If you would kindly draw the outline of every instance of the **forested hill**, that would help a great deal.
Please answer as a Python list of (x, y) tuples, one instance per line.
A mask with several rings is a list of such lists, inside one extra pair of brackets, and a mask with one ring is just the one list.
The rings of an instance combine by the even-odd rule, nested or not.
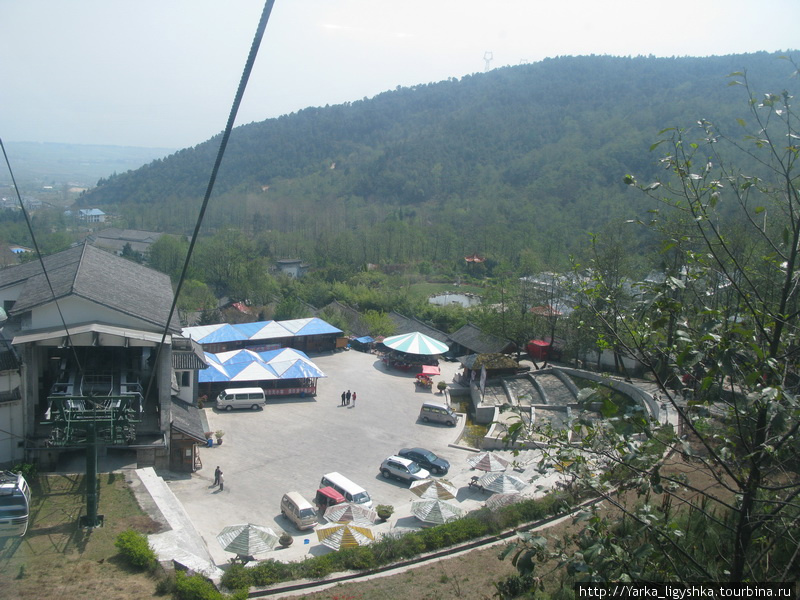
[[(779, 91), (787, 87), (792, 66), (772, 53), (706, 58), (668, 58), (562, 57), (409, 88), (402, 88), (348, 104), (307, 109), (285, 116), (236, 128), (229, 143), (206, 222), (207, 228), (233, 226), (255, 234), (271, 231), (270, 252), (324, 262), (332, 250), (345, 252), (341, 260), (380, 262), (454, 259), (472, 251), (512, 259), (526, 248), (538, 251), (545, 266), (558, 262), (572, 250), (580, 231), (599, 229), (608, 218), (633, 215), (643, 201), (621, 183), (626, 172), (645, 179), (654, 174), (658, 156), (647, 152), (660, 130), (674, 126), (690, 126), (701, 117), (724, 125), (743, 115), (747, 101), (741, 88), (728, 87), (727, 74), (745, 69), (758, 90)], [(84, 206), (105, 206), (128, 217), (129, 226), (178, 232), (192, 229), (219, 144), (218, 137), (133, 171), (103, 180), (80, 200)], [(407, 240), (386, 250), (386, 237), (403, 236)]]

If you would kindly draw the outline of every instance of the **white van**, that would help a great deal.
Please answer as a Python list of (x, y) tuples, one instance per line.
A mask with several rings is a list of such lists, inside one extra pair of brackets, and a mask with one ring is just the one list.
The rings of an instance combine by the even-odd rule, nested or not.
[(433, 422), (444, 423), (449, 426), (455, 426), (459, 416), (449, 407), (444, 404), (425, 402), (422, 406), (418, 417), (424, 422)]
[(290, 520), (299, 530), (312, 529), (318, 524), (316, 512), (311, 504), (301, 495), (297, 492), (293, 491), (283, 495), (280, 505), (282, 514)]
[(372, 506), (372, 501), (369, 495), (365, 490), (337, 472), (331, 472), (323, 476), (320, 483), (320, 487), (331, 487), (343, 495), (347, 502), (351, 502), (362, 505), (368, 508)]
[(265, 404), (265, 395), (263, 389), (259, 388), (233, 388), (224, 390), (217, 396), (217, 408), (220, 410), (225, 410), (229, 411), (235, 408), (240, 408), (258, 410), (261, 406)]

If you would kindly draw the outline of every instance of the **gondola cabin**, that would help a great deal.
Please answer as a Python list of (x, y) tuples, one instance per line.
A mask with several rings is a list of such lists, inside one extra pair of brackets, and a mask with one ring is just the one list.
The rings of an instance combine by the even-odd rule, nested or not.
[(5, 471), (0, 474), (0, 537), (21, 537), (26, 533), (29, 519), (31, 492), (25, 479), (21, 474)]

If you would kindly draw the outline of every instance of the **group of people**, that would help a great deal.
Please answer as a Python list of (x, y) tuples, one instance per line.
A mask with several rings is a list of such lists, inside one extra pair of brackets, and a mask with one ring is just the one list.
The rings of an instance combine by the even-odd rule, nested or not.
[(355, 406), (356, 398), (356, 392), (352, 392), (348, 389), (345, 393), (344, 390), (341, 395), (341, 406), (346, 406), (351, 404), (352, 401), (352, 406)]
[(220, 491), (224, 491), (224, 477), (222, 472), (219, 466), (217, 466), (214, 473), (215, 477), (213, 485), (214, 486), (220, 485), (219, 486)]

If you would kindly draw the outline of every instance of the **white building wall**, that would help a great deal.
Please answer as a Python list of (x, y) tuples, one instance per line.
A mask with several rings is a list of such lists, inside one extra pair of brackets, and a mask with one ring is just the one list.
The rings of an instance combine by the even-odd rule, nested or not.
[(7, 301), (16, 301), (19, 297), (24, 285), (25, 281), (23, 281), (15, 285), (11, 285), (0, 289), (0, 306)]
[[(129, 327), (147, 331), (158, 331), (157, 327), (140, 319), (123, 314), (118, 311), (84, 299), (72, 296), (59, 301), (59, 306), (66, 322), (70, 324), (95, 323), (102, 323), (111, 324), (117, 327)], [(62, 327), (62, 322), (56, 304), (53, 302), (36, 308), (32, 311), (30, 325), (27, 329), (36, 330)]]

